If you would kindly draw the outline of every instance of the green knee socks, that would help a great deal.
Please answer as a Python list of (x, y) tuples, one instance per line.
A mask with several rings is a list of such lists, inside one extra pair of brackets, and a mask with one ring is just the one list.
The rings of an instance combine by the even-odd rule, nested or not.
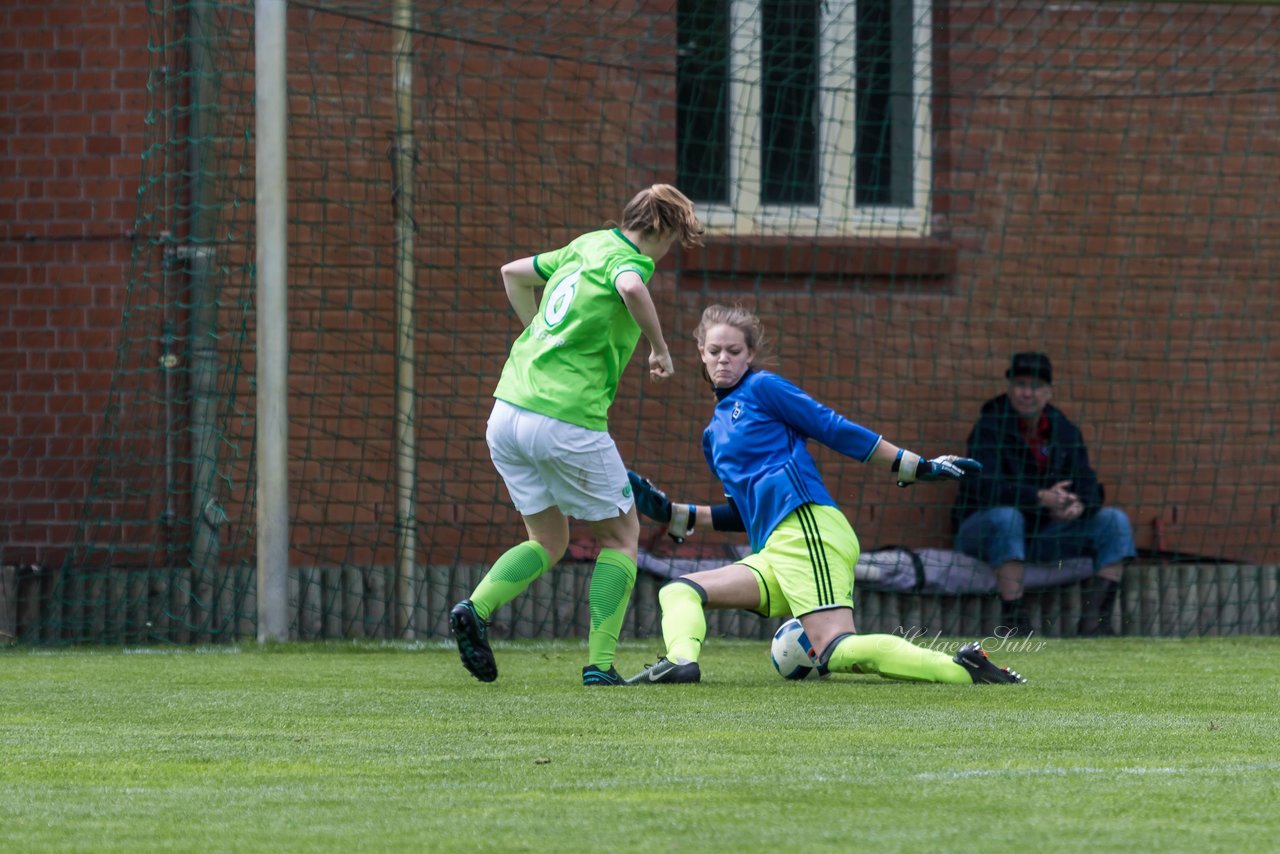
[(600, 551), (591, 578), (589, 592), (589, 606), (591, 623), (588, 641), (589, 651), (589, 663), (606, 672), (613, 664), (618, 639), (636, 577), (637, 569), (635, 562), (625, 553), (607, 548)]
[(498, 558), (489, 571), (476, 587), (470, 598), (478, 616), (486, 622), (495, 610), (513, 599), (544, 573), (550, 567), (550, 555), (537, 541), (530, 540), (515, 546)]

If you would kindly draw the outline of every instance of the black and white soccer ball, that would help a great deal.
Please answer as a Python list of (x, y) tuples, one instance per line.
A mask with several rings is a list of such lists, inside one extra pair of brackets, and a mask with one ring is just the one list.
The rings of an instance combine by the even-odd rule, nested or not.
[(799, 680), (808, 677), (817, 667), (817, 657), (812, 645), (799, 620), (792, 618), (780, 626), (774, 634), (771, 644), (771, 660), (778, 673), (784, 678), (790, 680)]

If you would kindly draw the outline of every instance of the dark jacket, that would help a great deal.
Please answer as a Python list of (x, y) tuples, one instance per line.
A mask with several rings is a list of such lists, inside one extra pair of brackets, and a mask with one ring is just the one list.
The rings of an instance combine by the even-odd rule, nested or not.
[(984, 403), (979, 419), (967, 439), (967, 454), (983, 463), (983, 470), (979, 476), (961, 480), (952, 515), (953, 526), (957, 528), (961, 522), (975, 511), (997, 506), (1015, 506), (1023, 512), (1030, 534), (1051, 521), (1051, 517), (1039, 504), (1037, 492), (1063, 480), (1071, 480), (1070, 490), (1078, 495), (1085, 506), (1084, 517), (1092, 516), (1102, 506), (1103, 498), (1096, 474), (1090, 464), (1081, 432), (1062, 412), (1050, 404), (1044, 409), (1050, 424), (1047, 467), (1042, 473), (1019, 429), (1017, 414), (1010, 404), (1006, 393)]

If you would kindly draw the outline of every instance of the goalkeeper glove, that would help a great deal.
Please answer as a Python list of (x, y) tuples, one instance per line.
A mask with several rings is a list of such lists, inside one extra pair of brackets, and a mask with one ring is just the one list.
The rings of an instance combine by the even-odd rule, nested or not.
[(891, 470), (898, 474), (897, 486), (906, 487), (916, 482), (934, 482), (944, 480), (960, 480), (969, 475), (982, 471), (982, 464), (977, 460), (971, 458), (953, 455), (945, 455), (927, 460), (913, 453), (900, 450)]
[(676, 543), (682, 543), (692, 533), (696, 516), (695, 505), (673, 504), (665, 493), (649, 480), (628, 469), (628, 477), (635, 500), (637, 511), (644, 516), (668, 525), (667, 533)]

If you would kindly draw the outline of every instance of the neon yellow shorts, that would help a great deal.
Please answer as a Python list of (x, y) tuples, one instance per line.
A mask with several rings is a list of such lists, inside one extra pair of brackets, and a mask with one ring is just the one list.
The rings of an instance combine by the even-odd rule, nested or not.
[(859, 541), (843, 513), (836, 507), (806, 504), (789, 514), (773, 531), (762, 550), (737, 561), (755, 571), (761, 590), (761, 606), (758, 613), (767, 617), (799, 616), (818, 610), (841, 607), (853, 608), (854, 569), (860, 553)]

